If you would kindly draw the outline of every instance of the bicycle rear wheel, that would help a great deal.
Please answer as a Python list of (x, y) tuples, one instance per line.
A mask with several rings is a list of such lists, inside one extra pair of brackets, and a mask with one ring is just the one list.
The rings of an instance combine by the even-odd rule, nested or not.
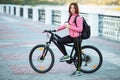
[[(45, 46), (46, 45), (38, 45), (34, 47), (31, 51), (29, 57), (29, 62), (31, 66), (33, 69), (34, 70), (39, 73), (45, 73), (49, 71), (50, 69), (51, 71), (52, 66), (53, 68), (55, 58), (54, 57), (53, 51), (48, 47), (47, 49)], [(44, 55), (46, 57), (43, 58), (43, 55), (45, 51), (46, 53), (46, 55)]]
[[(82, 55), (82, 61), (81, 72), (86, 73), (92, 73), (96, 71), (101, 67), (103, 60), (103, 58), (101, 52), (95, 47), (88, 45), (84, 45), (86, 46), (83, 46), (81, 51)], [(75, 54), (74, 59), (75, 59), (74, 63), (76, 67), (77, 65), (77, 58)]]

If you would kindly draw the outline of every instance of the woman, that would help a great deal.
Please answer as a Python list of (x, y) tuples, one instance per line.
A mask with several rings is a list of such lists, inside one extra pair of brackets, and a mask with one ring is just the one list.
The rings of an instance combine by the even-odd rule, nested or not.
[[(69, 60), (70, 58), (67, 54), (64, 44), (69, 43), (74, 43), (74, 45), (77, 57), (78, 57), (78, 63), (76, 71), (71, 74), (74, 75), (80, 75), (80, 69), (82, 62), (81, 48), (81, 44), (82, 40), (80, 36), (81, 36), (81, 33), (83, 29), (83, 23), (82, 25), (83, 22), (82, 17), (78, 16), (76, 19), (76, 24), (75, 24), (74, 20), (77, 15), (79, 15), (79, 8), (77, 4), (78, 3), (71, 3), (69, 7), (69, 17), (68, 24), (65, 24), (56, 29), (56, 31), (59, 31), (67, 28), (69, 33), (70, 34), (66, 36), (59, 39), (58, 40), (58, 44), (59, 48), (63, 54), (64, 55), (60, 60), (61, 62)], [(77, 24), (77, 26), (75, 25)]]

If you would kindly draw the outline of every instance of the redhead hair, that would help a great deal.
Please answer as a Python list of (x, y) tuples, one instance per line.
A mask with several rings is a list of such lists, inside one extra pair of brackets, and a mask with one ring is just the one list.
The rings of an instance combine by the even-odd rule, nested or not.
[(71, 3), (69, 7), (69, 13), (71, 17), (72, 14), (70, 10), (72, 5), (74, 5), (76, 15), (77, 14), (79, 14), (79, 8), (77, 4), (78, 3)]

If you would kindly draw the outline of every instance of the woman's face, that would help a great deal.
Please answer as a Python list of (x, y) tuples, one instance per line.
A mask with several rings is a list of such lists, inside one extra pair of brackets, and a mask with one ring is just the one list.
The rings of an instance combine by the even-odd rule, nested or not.
[(70, 10), (72, 14), (75, 14), (75, 10), (74, 5), (71, 5)]

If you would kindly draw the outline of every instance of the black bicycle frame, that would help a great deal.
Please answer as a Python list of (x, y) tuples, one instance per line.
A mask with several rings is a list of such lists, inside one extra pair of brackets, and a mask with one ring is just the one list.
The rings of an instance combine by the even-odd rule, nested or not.
[[(51, 35), (50, 39), (47, 43), (46, 41), (46, 48), (50, 46), (51, 42), (52, 42), (56, 45), (59, 50), (60, 50), (58, 46), (57, 40), (60, 38), (62, 38), (56, 34), (52, 33), (53, 32), (49, 32)], [(73, 52), (75, 48), (74, 45), (66, 44), (65, 43), (66, 46), (73, 47), (71, 52), (70, 56), (72, 59)]]

